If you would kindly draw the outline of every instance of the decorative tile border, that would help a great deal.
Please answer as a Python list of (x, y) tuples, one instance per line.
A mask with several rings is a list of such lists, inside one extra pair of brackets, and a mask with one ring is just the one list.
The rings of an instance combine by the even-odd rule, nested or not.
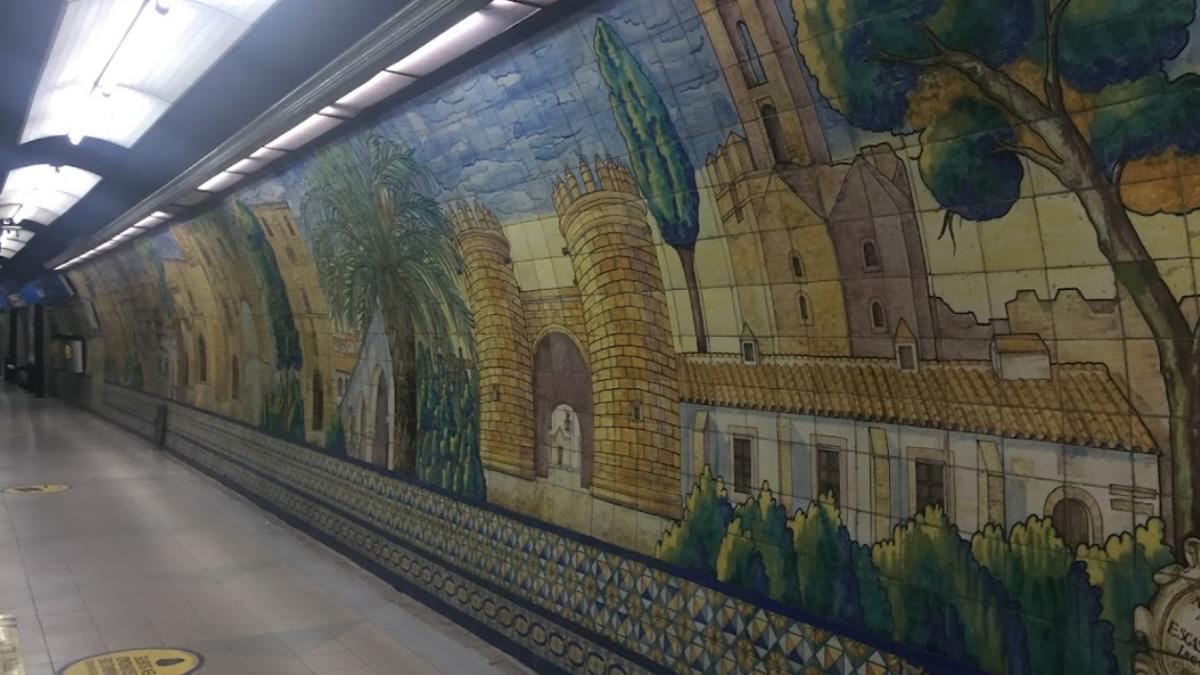
[[(167, 449), (458, 621), (541, 670), (592, 673), (681, 672), (756, 673), (767, 672), (810, 672), (865, 675), (935, 671), (964, 672), (962, 668), (851, 638), (766, 605), (740, 598), (715, 585), (671, 572), (661, 563), (488, 507), (470, 503), (363, 465), (262, 433), (248, 425), (169, 401)], [(130, 430), (150, 429), (159, 398), (109, 385), (98, 411)]]

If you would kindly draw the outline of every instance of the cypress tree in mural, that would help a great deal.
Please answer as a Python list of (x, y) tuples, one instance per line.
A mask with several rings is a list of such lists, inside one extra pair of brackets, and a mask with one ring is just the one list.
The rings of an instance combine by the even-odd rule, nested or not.
[(300, 344), (300, 337), (274, 253), (259, 219), (241, 202), (234, 200), (220, 217), (228, 216), (247, 241), (257, 273), (261, 278), (267, 294), (266, 301), (270, 331), (274, 342), (276, 372), (265, 388), (261, 409), (261, 426), (268, 431), (304, 441), (305, 414), (300, 385), (299, 374), (303, 364), (303, 355)]
[(798, 22), (798, 44), (825, 97), (856, 126), (870, 130), (921, 134), (920, 175), (948, 215), (984, 221), (1007, 215), (1019, 196), (1024, 169), (1021, 159), (1049, 173), (1075, 197), (1122, 292), (1144, 317), (1155, 342), (1168, 401), (1174, 533), (1179, 539), (1200, 525), (1200, 493), (1193, 485), (1200, 475), (1200, 337), (1128, 214), (1194, 210), (1198, 201), (1175, 184), (1152, 180), (1186, 173), (1168, 160), (1200, 154), (1200, 74), (1167, 75), (1165, 64), (1185, 47), (1196, 12), (1196, 0), (1021, 0), (967, 3), (948, 0), (891, 0), (884, 2), (833, 0), (792, 0)]
[[(336, 322), (365, 331), (373, 314), (379, 310), (386, 326), (395, 390), (396, 465), (391, 468), (412, 474), (436, 464), (439, 470), (421, 471), (422, 477), (446, 488), (481, 496), (483, 492), (482, 470), (478, 454), (477, 407), (464, 403), (466, 385), (458, 375), (443, 380), (440, 373), (427, 380), (416, 371), (419, 344), (432, 345), (431, 349), (449, 351), (454, 343), (471, 352), (471, 318), (455, 277), (462, 264), (450, 228), (430, 194), (436, 187), (434, 180), (408, 148), (374, 135), (367, 138), (356, 137), (326, 148), (315, 157), (309, 171), (301, 213), (311, 232), (315, 232), (314, 258)], [(431, 426), (422, 431), (418, 417), (432, 406)], [(452, 454), (454, 467), (444, 466)]]
[(707, 352), (707, 339), (702, 302), (695, 269), (695, 247), (699, 229), (699, 202), (693, 166), (663, 101), (637, 61), (611, 27), (602, 20), (597, 22), (593, 44), (600, 71), (610, 93), (609, 100), (616, 124), (628, 150), (633, 176), (659, 227), (663, 240), (677, 252), (686, 280), (697, 340), (697, 351)]

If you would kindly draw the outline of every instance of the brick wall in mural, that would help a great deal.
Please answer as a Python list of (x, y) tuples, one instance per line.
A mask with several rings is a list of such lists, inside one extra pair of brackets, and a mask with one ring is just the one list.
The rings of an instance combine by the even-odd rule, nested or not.
[(103, 378), (171, 398), (635, 550), (870, 633), (999, 673), (1132, 672), (1135, 607), (1154, 596), (1156, 571), (1174, 562), (1173, 545), (1200, 524), (1200, 500), (1190, 478), (1200, 466), (1200, 342), (1197, 338), (1197, 161), (1200, 101), (1194, 0), (987, 3), (831, 0), (605, 0), (228, 198), (221, 206), (70, 274), (104, 319)]

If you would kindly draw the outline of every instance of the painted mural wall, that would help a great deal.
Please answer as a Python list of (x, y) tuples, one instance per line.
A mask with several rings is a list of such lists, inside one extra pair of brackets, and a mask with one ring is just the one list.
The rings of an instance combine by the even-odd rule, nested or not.
[[(485, 500), (635, 550), (869, 633), (998, 673), (1130, 673), (1140, 648), (1133, 617), (1200, 518), (1192, 476), (1200, 467), (1200, 340), (1196, 336), (1199, 89), (1195, 0), (965, 2), (924, 0), (600, 0), (562, 23), (229, 197), (219, 206), (69, 273), (78, 293), (93, 299), (105, 333), (95, 368), (107, 381), (192, 404), (476, 500)], [(1200, 660), (1195, 644), (1178, 658)]]

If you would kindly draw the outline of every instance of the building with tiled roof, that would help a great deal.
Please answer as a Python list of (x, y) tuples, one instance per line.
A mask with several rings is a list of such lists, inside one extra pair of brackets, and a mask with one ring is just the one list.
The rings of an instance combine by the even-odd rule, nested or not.
[(738, 355), (691, 355), (683, 356), (680, 382), (682, 402), (884, 422), (994, 435), (1007, 438), (1042, 440), (1091, 447), (1156, 452), (1155, 444), (1142, 421), (1101, 364), (1054, 364), (1049, 379), (1004, 379), (985, 361), (925, 361), (915, 370), (901, 370), (893, 359), (763, 356), (758, 364), (745, 364)]
[(1073, 543), (1099, 543), (1110, 534), (1125, 531), (1158, 513), (1158, 447), (1137, 412), (1102, 364), (1053, 364), (1038, 336), (1014, 335), (992, 341), (992, 361), (920, 361), (910, 331), (902, 324), (894, 337), (896, 359), (763, 355), (754, 348), (738, 354), (681, 355), (678, 373), (682, 424), (684, 492), (705, 463), (722, 476), (735, 499), (744, 499), (765, 483), (790, 507), (803, 506), (820, 496), (832, 496), (856, 541), (879, 541), (900, 521), (932, 504), (940, 504), (964, 533), (978, 530), (991, 522), (1008, 527), (1034, 513), (1055, 517), (1070, 513)]

